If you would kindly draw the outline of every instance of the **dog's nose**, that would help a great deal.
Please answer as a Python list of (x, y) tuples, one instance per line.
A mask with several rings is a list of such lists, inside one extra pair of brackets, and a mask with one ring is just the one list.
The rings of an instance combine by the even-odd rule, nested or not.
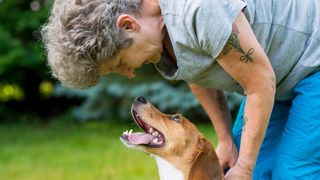
[(136, 101), (142, 102), (140, 103), (146, 104), (147, 103), (146, 99), (142, 96), (138, 97), (137, 96)]

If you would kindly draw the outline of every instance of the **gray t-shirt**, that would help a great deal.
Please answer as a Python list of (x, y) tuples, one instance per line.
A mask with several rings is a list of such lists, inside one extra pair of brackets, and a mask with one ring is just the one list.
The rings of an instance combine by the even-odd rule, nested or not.
[(164, 56), (156, 66), (161, 75), (170, 80), (184, 80), (190, 83), (194, 83), (206, 87), (229, 91), (237, 92), (243, 95), (243, 90), (221, 67), (215, 60), (222, 50), (231, 33), (232, 28), (232, 24), (239, 13), (243, 10), (258, 40), (268, 56), (276, 74), (277, 82), (276, 99), (283, 100), (292, 98), (292, 88), (303, 78), (319, 69), (320, 63), (320, 0), (200, 0), (160, 0), (161, 11), (170, 37), (177, 60), (177, 68), (173, 65), (171, 60)]

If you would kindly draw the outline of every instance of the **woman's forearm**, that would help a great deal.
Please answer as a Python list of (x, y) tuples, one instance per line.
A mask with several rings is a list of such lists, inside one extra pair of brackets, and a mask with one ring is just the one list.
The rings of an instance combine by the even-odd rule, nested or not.
[(216, 131), (216, 133), (220, 142), (227, 141), (231, 141), (232, 139), (231, 130), (232, 124), (228, 108), (228, 105), (223, 91), (211, 89), (200, 87), (194, 84), (189, 84), (189, 86), (193, 93), (199, 101), (202, 106), (208, 115)]
[(267, 128), (274, 102), (274, 95), (271, 91), (269, 94), (265, 91), (264, 93), (253, 93), (247, 95), (246, 103), (244, 112), (244, 116), (242, 133), (240, 149), (238, 163), (245, 168), (252, 171), (255, 165), (258, 154)]

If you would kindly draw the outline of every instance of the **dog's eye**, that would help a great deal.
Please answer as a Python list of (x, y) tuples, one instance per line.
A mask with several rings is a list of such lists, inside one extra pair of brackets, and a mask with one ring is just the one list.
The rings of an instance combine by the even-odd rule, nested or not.
[(180, 115), (173, 115), (169, 118), (172, 120), (178, 122), (180, 122), (180, 118), (181, 120)]

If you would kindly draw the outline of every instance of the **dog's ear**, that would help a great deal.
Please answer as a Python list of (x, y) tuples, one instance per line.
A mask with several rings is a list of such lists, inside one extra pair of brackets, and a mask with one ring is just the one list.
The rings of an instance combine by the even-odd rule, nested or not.
[(223, 175), (222, 170), (220, 166), (218, 158), (210, 142), (204, 138), (200, 138), (198, 146), (200, 148), (200, 152), (195, 161), (194, 162), (189, 174), (188, 180), (219, 180), (223, 179)]

